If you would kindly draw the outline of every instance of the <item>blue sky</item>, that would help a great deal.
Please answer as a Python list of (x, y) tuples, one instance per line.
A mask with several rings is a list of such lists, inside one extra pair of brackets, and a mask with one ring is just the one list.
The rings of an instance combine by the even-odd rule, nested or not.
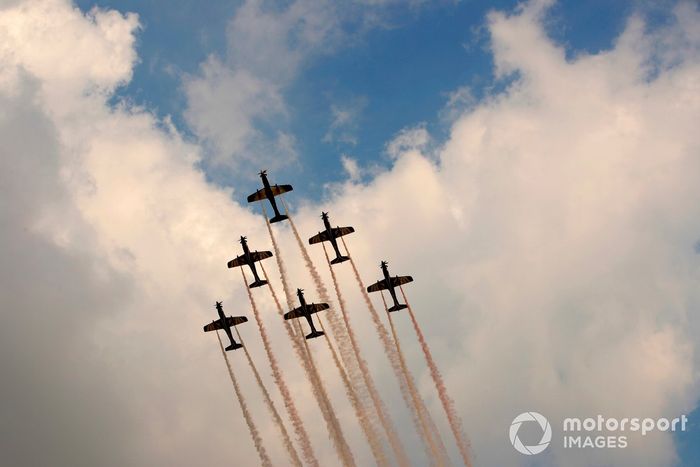
[[(424, 125), (437, 143), (447, 136), (450, 123), (446, 110), (450, 94), (466, 86), (476, 100), (504, 86), (494, 79), (491, 59), (483, 26), (487, 12), (492, 9), (511, 10), (517, 3), (512, 1), (441, 2), (416, 8), (391, 8), (385, 26), (369, 28), (347, 43), (312, 55), (303, 61), (299, 71), (281, 90), (288, 109), (287, 115), (258, 123), (261, 132), (272, 135), (280, 128), (294, 136), (299, 159), (285, 170), (284, 176), (273, 176), (274, 181), (306, 184), (305, 195), (317, 199), (324, 196), (324, 184), (345, 179), (340, 155), (349, 155), (363, 166), (390, 165), (392, 161), (385, 151), (386, 145), (401, 129)], [(94, 5), (139, 13), (142, 28), (139, 33), (137, 50), (140, 59), (131, 82), (119, 92), (119, 97), (150, 108), (161, 117), (171, 116), (178, 129), (194, 140), (198, 137), (188, 127), (184, 114), (188, 104), (183, 88), (183, 77), (198, 75), (200, 65), (211, 55), (226, 57), (228, 53), (226, 29), (238, 6), (238, 2), (184, 0), (168, 2), (149, 0), (126, 0), (102, 1), (80, 0), (76, 3), (86, 12)], [(548, 33), (565, 47), (569, 56), (608, 49), (632, 13), (640, 12), (649, 18), (652, 26), (664, 23), (667, 12), (665, 1), (651, 6), (647, 2), (593, 0), (588, 2), (564, 1), (555, 4), (548, 17)], [(697, 423), (693, 423), (694, 430), (677, 438), (682, 464), (687, 466), (700, 465)], [(252, 188), (256, 181), (227, 172), (222, 175), (218, 167), (204, 164), (209, 179), (224, 185), (239, 182)], [(333, 130), (334, 109), (350, 110), (351, 122), (342, 128)], [(254, 174), (260, 167), (245, 168)]]
[[(386, 26), (370, 28), (352, 41), (316, 55), (305, 61), (297, 76), (282, 91), (290, 112), (282, 121), (268, 121), (259, 127), (270, 134), (281, 126), (295, 136), (300, 161), (287, 174), (293, 182), (313, 180), (306, 191), (313, 197), (322, 197), (324, 183), (337, 181), (345, 177), (339, 157), (346, 153), (361, 162), (387, 165), (391, 162), (384, 152), (386, 143), (402, 128), (425, 125), (437, 142), (448, 133), (449, 123), (443, 111), (452, 92), (466, 85), (475, 99), (497, 91), (502, 84), (493, 80), (491, 57), (486, 49), (488, 38), (484, 30), (485, 15), (491, 10), (512, 10), (517, 1), (462, 2), (444, 2), (413, 8), (393, 8), (386, 16)], [(138, 13), (142, 27), (137, 46), (140, 62), (135, 69), (133, 79), (118, 95), (150, 108), (161, 116), (170, 115), (178, 128), (186, 134), (192, 134), (182, 115), (187, 103), (182, 84), (183, 76), (197, 74), (199, 65), (211, 54), (222, 57), (227, 55), (226, 26), (238, 7), (238, 2), (212, 1), (202, 7), (200, 2), (185, 0), (170, 2), (165, 9), (160, 1), (110, 0), (78, 0), (78, 4), (84, 11), (96, 6)], [(639, 2), (594, 0), (589, 2), (561, 1), (552, 8), (548, 21), (550, 35), (566, 47), (570, 55), (607, 49), (623, 28), (626, 20), (633, 11), (643, 11)], [(333, 142), (325, 138), (332, 123), (334, 106), (355, 109), (350, 134)], [(657, 21), (664, 16), (664, 9), (644, 6), (645, 14)], [(226, 184), (230, 173), (223, 177), (213, 168), (208, 174), (217, 183)]]

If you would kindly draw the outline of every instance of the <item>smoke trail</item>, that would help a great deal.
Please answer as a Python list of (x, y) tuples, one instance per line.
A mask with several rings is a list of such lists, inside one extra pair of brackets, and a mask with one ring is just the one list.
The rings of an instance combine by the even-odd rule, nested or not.
[(392, 421), (378, 392), (366, 362), (360, 352), (359, 347), (346, 310), (346, 304), (343, 296), (340, 290), (336, 275), (329, 258), (325, 244), (322, 243), (324, 254), (330, 270), (334, 288), (337, 296), (341, 312), (355, 356), (360, 368), (365, 386), (371, 398), (376, 414), (389, 441), (391, 447), (396, 457), (399, 466), (404, 467), (410, 466), (410, 462), (406, 454), (403, 446), (397, 434)]
[(450, 464), (449, 458), (439, 433), (416, 386), (415, 382), (408, 368), (392, 318), (387, 306), (383, 292), (381, 292), (382, 301), (388, 318), (393, 339), (396, 347), (396, 351), (403, 371), (406, 376), (406, 381), (412, 398), (416, 406), (422, 427), (430, 442), (430, 448), (433, 453), (435, 461), (440, 465)]
[(300, 323), (296, 320), (297, 331), (298, 339), (303, 347), (302, 351), (305, 352), (307, 365), (309, 369), (308, 373), (310, 378), (313, 378), (323, 397), (326, 405), (326, 411), (332, 416), (328, 418), (332, 421), (333, 425), (328, 427), (334, 429), (340, 434), (340, 440), (343, 444), (343, 451), (339, 451), (339, 455), (346, 466), (354, 466), (354, 458), (343, 436), (339, 422), (331, 405), (327, 394), (320, 380), (320, 376), (307, 341), (303, 335)]
[[(280, 392), (284, 404), (291, 421), (305, 460), (308, 465), (318, 467), (319, 463), (314, 453), (307, 433), (302, 420), (297, 410), (294, 400), (284, 379), (276, 358), (272, 350), (267, 332), (248, 284), (244, 270), (241, 268), (242, 277), (247, 291), (255, 319), (257, 323), (264, 347), (272, 372), (273, 378)], [(283, 435), (283, 441), (295, 465), (302, 465), (288, 435), (281, 418), (274, 406), (268, 392), (265, 388), (246, 347), (244, 347), (247, 358), (254, 372), (259, 385), (265, 397), (268, 407)]]
[[(334, 336), (338, 344), (341, 357), (348, 371), (355, 372), (353, 376), (355, 380), (358, 375), (357, 361), (354, 360), (350, 342), (347, 333), (347, 331), (332, 308), (325, 315), (328, 319)], [(322, 301), (326, 303), (331, 303), (330, 297), (327, 289), (319, 273), (312, 261), (304, 243), (288, 210), (286, 203), (282, 200), (283, 205), (294, 235), (303, 258), (307, 269), (311, 275), (315, 285), (316, 291)]]
[(389, 466), (389, 462), (383, 449), (380, 437), (377, 433), (372, 425), (366, 409), (363, 403), (358, 396), (358, 388), (353, 386), (341, 363), (321, 320), (319, 319), (320, 325), (334, 362), (341, 375), (345, 390), (357, 417), (364, 435), (367, 440), (374, 458), (378, 466)]
[[(331, 404), (301, 330), (299, 323), (296, 323), (296, 333), (288, 322), (284, 320), (284, 327), (292, 343), (298, 359), (301, 361), (307, 378), (312, 386), (312, 392), (318, 404), (329, 431), (332, 442), (343, 465), (347, 467), (354, 467), (355, 463), (353, 455), (345, 438), (334, 410)], [(263, 205), (263, 213), (266, 221), (268, 232), (272, 241), (279, 270), (289, 309), (294, 308), (294, 302), (287, 281), (286, 272), (279, 248)], [(268, 287), (272, 295), (281, 317), (285, 313), (270, 282), (265, 269), (261, 262), (261, 267), (268, 283)]]
[[(282, 257), (268, 218), (264, 204), (261, 203), (262, 211), (266, 221), (266, 226), (273, 245), (274, 254), (277, 262), (280, 273), (280, 279), (281, 279), (288, 307), (290, 309), (294, 309), (294, 298), (290, 288), (289, 287), (286, 278), (287, 274), (285, 265)], [(271, 291), (273, 287), (269, 286)], [(269, 279), (267, 284), (269, 285)]]
[(231, 380), (245, 420), (248, 427), (256, 449), (259, 455), (262, 467), (272, 467), (272, 464), (266, 451), (263, 445), (256, 426), (253, 421), (244, 398), (241, 392), (226, 353), (223, 346), (218, 330), (216, 332), (219, 345), (227, 367), (229, 375)]
[(250, 354), (245, 346), (242, 338), (237, 328), (233, 327), (236, 331), (239, 341), (243, 346), (244, 351), (250, 367), (254, 374), (257, 383), (263, 395), (267, 407), (276, 425), (282, 434), (284, 446), (288, 453), (292, 464), (298, 467), (302, 467), (301, 461), (294, 447), (282, 420), (266, 388)]
[(421, 329), (418, 324), (412, 309), (401, 286), (400, 288), (403, 298), (408, 307), (408, 311), (431, 374), (433, 380), (452, 432), (454, 436), (465, 466), (471, 467), (470, 445), (464, 434), (462, 422), (455, 410), (454, 403), (447, 393), (447, 390), (441, 375), (435, 363)]
[[(340, 373), (348, 396), (358, 419), (364, 435), (367, 439), (374, 457), (378, 465), (388, 465), (388, 461), (382, 446), (381, 441), (367, 414), (365, 403), (357, 397), (359, 388), (353, 387), (331, 343), (329, 335), (325, 333), (325, 337), (332, 355), (334, 362)], [(342, 361), (355, 383), (361, 381), (361, 374), (350, 345), (345, 330), (332, 309), (325, 313), (336, 340)], [(286, 203), (282, 200), (289, 221), (307, 267), (314, 281), (316, 290), (323, 302), (330, 303), (330, 298), (326, 287), (312, 261), (297, 229), (287, 209)]]
[(399, 383), (400, 390), (404, 401), (410, 411), (412, 416), (412, 420), (422, 442), (427, 455), (431, 462), (435, 462), (439, 457), (438, 450), (433, 442), (429, 432), (423, 422), (423, 418), (420, 414), (420, 408), (410, 389), (408, 381), (408, 370), (403, 368), (397, 350), (380, 318), (376, 309), (371, 301), (354, 261), (353, 256), (349, 251), (343, 238), (341, 236), (341, 240), (350, 258), (350, 262), (358, 285), (371, 316), (376, 331), (379, 336), (394, 373)]

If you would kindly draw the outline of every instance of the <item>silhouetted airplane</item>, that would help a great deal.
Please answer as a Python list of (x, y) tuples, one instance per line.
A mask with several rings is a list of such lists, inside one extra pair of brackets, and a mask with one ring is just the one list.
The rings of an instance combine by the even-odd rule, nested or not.
[(341, 256), (336, 239), (343, 236), (354, 232), (354, 227), (339, 227), (331, 228), (329, 220), (328, 213), (322, 212), (321, 218), (323, 219), (325, 231), (319, 233), (309, 239), (309, 244), (313, 244), (321, 242), (329, 241), (335, 250), (336, 258), (331, 261), (331, 264), (337, 264), (349, 260), (349, 256)]
[(216, 302), (216, 307), (219, 317), (219, 319), (203, 327), (204, 332), (214, 331), (220, 329), (224, 329), (232, 344), (224, 349), (227, 351), (234, 350), (244, 347), (235, 341), (232, 335), (231, 328), (233, 326), (247, 322), (247, 318), (245, 316), (227, 317), (224, 314), (222, 306), (222, 302)]
[(324, 335), (324, 332), (316, 330), (312, 320), (311, 315), (318, 312), (329, 308), (328, 304), (324, 303), (314, 304), (316, 303), (308, 304), (305, 301), (303, 293), (303, 289), (297, 289), (297, 293), (301, 306), (292, 310), (284, 315), (284, 319), (287, 320), (304, 317), (307, 321), (311, 329), (311, 333), (306, 336), (306, 339), (312, 339)]
[(250, 288), (258, 287), (267, 284), (267, 281), (260, 279), (254, 263), (273, 256), (273, 254), (269, 251), (257, 252), (259, 251), (250, 252), (248, 247), (246, 237), (241, 235), (240, 240), (243, 250), (243, 254), (228, 262), (227, 264), (228, 268), (239, 267), (245, 265), (249, 266), (255, 279), (253, 283), (249, 284)]
[(384, 277), (374, 284), (367, 287), (367, 292), (374, 292), (384, 290), (388, 290), (393, 300), (394, 305), (387, 310), (390, 312), (396, 311), (407, 308), (407, 304), (400, 304), (397, 299), (394, 288), (413, 281), (412, 276), (398, 276), (390, 277), (388, 270), (388, 262), (384, 261), (381, 261), (381, 267)]
[(271, 223), (278, 222), (289, 218), (285, 215), (283, 215), (279, 212), (274, 197), (293, 190), (292, 185), (277, 185), (271, 186), (267, 178), (266, 170), (261, 170), (259, 173), (263, 183), (263, 187), (247, 197), (248, 203), (268, 199), (274, 211), (274, 215), (270, 220)]

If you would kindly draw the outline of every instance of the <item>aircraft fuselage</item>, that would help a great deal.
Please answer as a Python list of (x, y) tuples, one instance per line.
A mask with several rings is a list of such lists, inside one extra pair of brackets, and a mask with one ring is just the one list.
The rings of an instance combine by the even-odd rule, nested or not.
[(329, 240), (331, 244), (334, 249), (337, 258), (340, 258), (341, 256), (335, 235), (334, 236), (333, 230), (330, 224), (328, 216), (327, 215), (323, 217), (324, 226), (328, 235)]
[(245, 238), (241, 238), (241, 244), (243, 249), (244, 257), (247, 263), (250, 268), (256, 282), (260, 281), (258, 274), (256, 269), (255, 262), (252, 257)]
[(302, 290), (298, 290), (297, 293), (300, 303), (301, 309), (302, 307), (302, 312), (308, 323), (311, 329), (311, 332), (315, 334), (317, 332), (313, 322), (311, 314), (307, 308), (307, 305), (304, 298)]
[(270, 203), (274, 211), (275, 217), (277, 217), (281, 215), (276, 204), (275, 197), (272, 191), (271, 186), (266, 175), (263, 170), (260, 175), (263, 183), (263, 186), (266, 197)]
[(394, 306), (399, 306), (394, 286), (392, 285), (391, 278), (388, 271), (388, 267), (386, 264), (382, 264), (382, 270), (386, 287), (390, 294), (394, 303)]
[(223, 307), (217, 306), (217, 310), (222, 326), (230, 340), (232, 346), (236, 346), (237, 344), (232, 335), (232, 332), (230, 326), (229, 326), (222, 308)]

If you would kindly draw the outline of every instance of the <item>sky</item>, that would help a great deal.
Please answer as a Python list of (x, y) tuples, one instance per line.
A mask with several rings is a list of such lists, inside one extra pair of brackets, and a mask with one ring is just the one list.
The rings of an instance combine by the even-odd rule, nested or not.
[[(261, 213), (243, 199), (258, 186), (257, 170), (268, 168), (273, 182), (295, 185), (287, 200), (300, 230), (310, 236), (320, 229), (319, 211), (330, 211), (332, 222), (356, 227), (348, 245), (366, 283), (379, 278), (378, 260), (388, 258), (393, 272), (416, 278), (408, 292), (473, 446), (478, 465), (695, 466), (700, 459), (697, 431), (700, 281), (700, 135), (700, 12), (693, 2), (586, 2), (538, 0), (517, 2), (363, 0), (338, 2), (304, 0), (219, 2), (0, 0), (0, 253), (0, 397), (11, 402), (0, 409), (0, 453), (9, 465), (215, 465), (258, 464), (214, 341), (200, 327), (211, 320), (216, 299), (232, 314), (248, 314), (245, 290), (224, 263), (237, 253), (236, 238), (247, 234), (254, 249), (271, 249)], [(516, 414), (534, 409), (552, 420), (588, 415), (670, 417), (691, 414), (690, 432), (633, 437), (625, 450), (565, 450), (557, 442), (541, 455), (530, 459), (512, 450), (506, 432)], [(302, 376), (266, 296), (260, 304), (322, 465), (338, 465)], [(384, 358), (371, 358), (370, 367), (412, 456), (425, 462)], [(327, 355), (317, 351), (330, 391), (360, 466), (372, 461)], [(443, 434), (449, 431), (408, 321), (398, 324), (419, 387)], [(367, 356), (381, 352), (348, 269), (338, 273)], [(288, 225), (276, 228), (290, 275), (303, 288), (311, 285)], [(266, 360), (252, 324), (241, 329), (257, 362)], [(249, 376), (241, 369), (254, 416), (265, 412)], [(264, 440), (275, 440), (274, 426), (262, 415), (258, 420)], [(276, 463), (284, 464), (282, 447), (270, 441), (268, 448)], [(317, 248), (312, 257), (322, 266), (323, 253)]]
[[(280, 85), (279, 93), (285, 104), (283, 111), (260, 116), (256, 130), (264, 132), (266, 139), (273, 140), (279, 130), (294, 138), (294, 150), (285, 152), (292, 182), (304, 180), (309, 184), (306, 195), (312, 198), (323, 197), (325, 184), (341, 181), (345, 175), (341, 156), (385, 167), (391, 165), (384, 153), (387, 142), (404, 128), (424, 125), (439, 139), (446, 138), (450, 127), (449, 114), (445, 109), (454, 94), (453, 103), (460, 104), (456, 91), (469, 89), (471, 98), (480, 98), (495, 85), (491, 57), (487, 49), (488, 36), (484, 30), (484, 16), (492, 9), (513, 9), (518, 2), (412, 2), (399, 2), (381, 2), (369, 11), (338, 12), (346, 15), (348, 42), (331, 46), (314, 44), (300, 67)], [(163, 9), (162, 2), (111, 1), (98, 3), (81, 1), (77, 4), (86, 11), (95, 6), (139, 13), (141, 27), (136, 46), (139, 57), (132, 80), (117, 92), (118, 96), (148, 108), (162, 117), (170, 116), (181, 132), (192, 136), (192, 129), (186, 120), (187, 96), (182, 75), (194, 75), (211, 54), (225, 61), (237, 53), (235, 43), (231, 45), (229, 20), (240, 5), (235, 2), (210, 2), (204, 10), (198, 2), (182, 1)], [(640, 6), (635, 2), (614, 2), (592, 1), (583, 6), (578, 2), (565, 2), (554, 4), (546, 28), (573, 55), (582, 52), (596, 52), (609, 47), (623, 28), (627, 17)], [(207, 166), (207, 174), (216, 184), (253, 183), (251, 175), (244, 177), (224, 166)], [(242, 158), (236, 145), (223, 149), (223, 158)], [(663, 8), (645, 9), (653, 22), (664, 16)], [(275, 165), (278, 156), (259, 155), (265, 164)]]

